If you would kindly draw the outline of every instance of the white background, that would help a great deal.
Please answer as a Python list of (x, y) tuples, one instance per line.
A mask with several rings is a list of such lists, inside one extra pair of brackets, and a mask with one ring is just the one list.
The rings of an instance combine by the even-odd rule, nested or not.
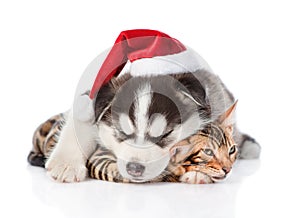
[[(162, 0), (156, 1), (66, 1), (0, 0), (0, 37), (1, 153), (0, 217), (27, 216), (40, 217), (183, 217), (299, 217), (299, 156), (300, 148), (299, 139), (300, 43), (300, 7), (297, 1), (166, 1)], [(133, 28), (147, 28), (160, 30), (176, 38), (198, 51), (227, 85), (239, 100), (238, 111), (238, 121), (241, 129), (256, 137), (262, 146), (263, 151), (260, 161), (244, 161), (237, 163), (231, 178), (223, 184), (203, 185), (165, 184), (145, 185), (131, 185), (117, 184), (98, 181), (89, 181), (79, 184), (57, 184), (46, 177), (44, 170), (28, 166), (26, 158), (31, 146), (32, 134), (37, 125), (52, 115), (65, 110), (71, 106), (77, 83), (86, 66), (102, 51), (111, 46), (120, 31)]]

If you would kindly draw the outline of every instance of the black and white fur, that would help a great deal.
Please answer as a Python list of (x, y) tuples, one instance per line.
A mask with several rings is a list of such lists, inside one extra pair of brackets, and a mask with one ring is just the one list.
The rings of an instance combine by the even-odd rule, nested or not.
[[(135, 182), (142, 182), (150, 180), (158, 176), (168, 165), (170, 158), (170, 148), (176, 143), (190, 136), (200, 129), (207, 123), (213, 121), (234, 103), (234, 98), (215, 74), (202, 70), (191, 73), (145, 77), (139, 76), (133, 77), (128, 74), (113, 79), (99, 90), (94, 103), (94, 120), (92, 124), (74, 119), (72, 110), (70, 111), (66, 122), (57, 145), (46, 164), (46, 168), (51, 176), (59, 181), (71, 182), (84, 180), (87, 174), (85, 165), (87, 159), (95, 149), (95, 145), (99, 144), (113, 152), (117, 159), (118, 170), (123, 177)], [(247, 159), (259, 156), (260, 146), (254, 141), (249, 146), (250, 140), (245, 140), (242, 134), (236, 132), (236, 139), (238, 143), (247, 143)]]

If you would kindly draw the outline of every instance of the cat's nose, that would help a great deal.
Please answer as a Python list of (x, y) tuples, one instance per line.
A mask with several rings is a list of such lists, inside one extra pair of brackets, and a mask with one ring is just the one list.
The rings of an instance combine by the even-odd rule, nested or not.
[(128, 164), (127, 162), (126, 169), (128, 174), (134, 177), (138, 177), (143, 175), (141, 174), (143, 174), (145, 170), (145, 166), (139, 163), (135, 162), (129, 162)]
[(223, 167), (222, 169), (226, 175), (227, 174), (230, 172), (231, 168), (232, 167)]

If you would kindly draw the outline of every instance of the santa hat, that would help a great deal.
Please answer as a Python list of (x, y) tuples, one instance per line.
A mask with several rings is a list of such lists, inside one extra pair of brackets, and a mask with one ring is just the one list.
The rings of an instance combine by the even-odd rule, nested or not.
[(206, 62), (195, 52), (177, 40), (164, 33), (155, 30), (141, 29), (122, 31), (117, 38), (113, 46), (102, 63), (93, 83), (93, 87), (90, 87), (89, 100), (84, 97), (81, 99), (75, 100), (75, 106), (80, 108), (76, 108), (76, 113), (81, 120), (87, 120), (93, 113), (93, 105), (92, 103), (100, 88), (109, 81), (112, 77), (116, 77), (125, 73), (129, 73), (133, 76), (149, 76), (156, 75), (175, 74), (187, 72), (193, 72), (199, 69), (210, 69)]
[(90, 93), (90, 98), (93, 99), (102, 85), (108, 82), (113, 76), (117, 76), (123, 69), (128, 60), (131, 63), (129, 72), (133, 76), (144, 76), (162, 74), (178, 73), (197, 70), (202, 67), (196, 54), (188, 49), (182, 43), (166, 34), (159, 31), (143, 29), (136, 29), (134, 30), (129, 30), (121, 32), (99, 70)]

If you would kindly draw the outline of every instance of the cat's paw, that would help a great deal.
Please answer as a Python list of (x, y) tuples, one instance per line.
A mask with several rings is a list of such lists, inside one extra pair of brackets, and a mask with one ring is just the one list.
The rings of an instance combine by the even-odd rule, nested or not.
[(68, 183), (77, 182), (83, 181), (87, 176), (87, 169), (82, 161), (73, 161), (61, 160), (53, 158), (46, 162), (46, 164), (47, 174), (55, 180), (59, 182), (64, 182)]
[(213, 183), (213, 181), (206, 175), (200, 172), (192, 171), (191, 171), (184, 174), (180, 177), (180, 182), (192, 184), (206, 184)]
[(116, 163), (112, 163), (107, 166), (106, 174), (107, 172), (106, 178), (107, 176), (107, 181), (114, 181), (121, 180), (120, 177), (121, 177), (119, 173), (118, 168)]
[(259, 158), (261, 150), (261, 148), (260, 146), (254, 139), (250, 138), (244, 141), (241, 148), (239, 158), (244, 159), (254, 159)]

